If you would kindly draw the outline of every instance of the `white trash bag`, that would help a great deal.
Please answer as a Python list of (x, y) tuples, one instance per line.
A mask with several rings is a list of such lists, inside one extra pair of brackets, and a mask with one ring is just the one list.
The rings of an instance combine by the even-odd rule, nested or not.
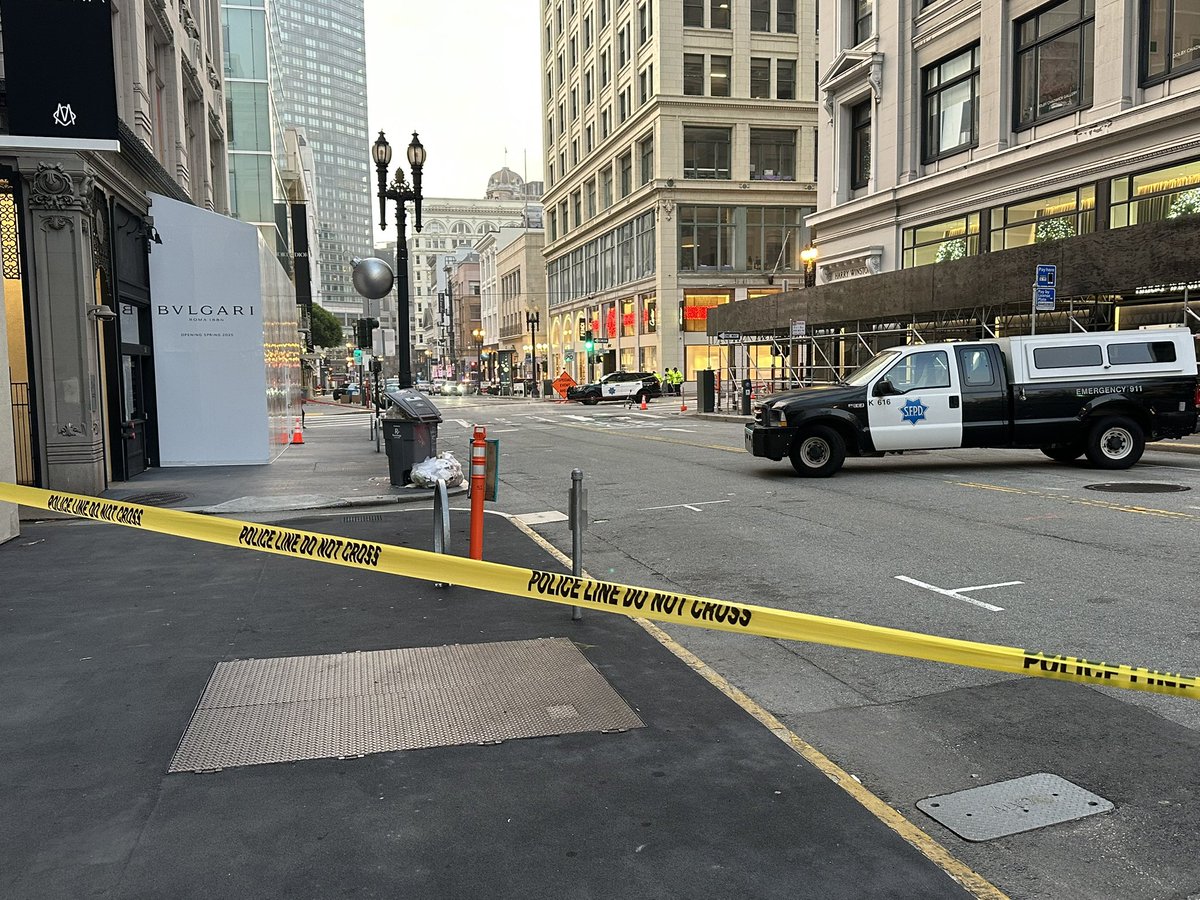
[(455, 487), (464, 481), (462, 466), (450, 451), (444, 451), (437, 456), (428, 458), (412, 467), (411, 474), (412, 481), (416, 486), (430, 488), (435, 487), (439, 478), (445, 481), (447, 487)]

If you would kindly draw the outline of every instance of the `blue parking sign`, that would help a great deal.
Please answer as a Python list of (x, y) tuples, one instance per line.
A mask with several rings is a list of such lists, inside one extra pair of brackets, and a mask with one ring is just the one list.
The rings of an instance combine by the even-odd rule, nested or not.
[(1056, 306), (1056, 291), (1054, 287), (1035, 287), (1034, 292), (1035, 311), (1054, 311)]
[(1056, 265), (1046, 264), (1040, 264), (1036, 266), (1036, 275), (1035, 286), (1041, 288), (1056, 288)]

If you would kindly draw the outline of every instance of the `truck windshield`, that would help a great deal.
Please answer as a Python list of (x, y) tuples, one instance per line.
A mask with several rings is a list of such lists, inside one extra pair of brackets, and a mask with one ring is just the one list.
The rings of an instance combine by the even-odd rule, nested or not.
[(850, 374), (844, 381), (845, 384), (856, 386), (863, 386), (876, 374), (901, 355), (899, 350), (891, 350), (881, 352), (875, 356), (864, 365)]

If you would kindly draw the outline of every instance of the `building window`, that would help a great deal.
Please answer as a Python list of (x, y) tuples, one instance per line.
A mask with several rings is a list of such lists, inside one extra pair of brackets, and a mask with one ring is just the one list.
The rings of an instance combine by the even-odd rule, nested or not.
[(570, 66), (573, 70), (578, 65), (578, 50), (577, 37), (572, 35), (569, 42), (569, 54)]
[(690, 27), (704, 27), (704, 0), (683, 0), (683, 25)]
[(976, 146), (978, 142), (978, 112), (980, 47), (976, 45), (925, 69), (923, 73), (925, 130), (924, 161), (930, 162), (940, 157)]
[(585, 145), (587, 153), (591, 153), (594, 147), (594, 127), (592, 124), (588, 124), (585, 128)]
[(572, 87), (570, 95), (570, 114), (571, 121), (575, 121), (578, 115), (578, 87)]
[(549, 236), (549, 240), (552, 242), (556, 240), (558, 236), (557, 223), (557, 216), (554, 210), (549, 210), (547, 216)]
[(903, 229), (903, 249), (902, 268), (910, 268), (979, 255), (980, 216), (977, 212), (966, 216), (910, 228)]
[(579, 159), (579, 145), (578, 138), (573, 138), (571, 142), (571, 162), (572, 166), (578, 165)]
[(691, 126), (684, 126), (684, 177), (700, 179), (730, 179), (731, 129)]
[(733, 207), (703, 206), (689, 206), (678, 206), (679, 230), (679, 270), (684, 271), (705, 271), (732, 270), (735, 238), (734, 211)]
[(611, 106), (606, 106), (601, 113), (601, 132), (600, 136), (602, 140), (606, 139), (609, 135), (611, 131), (612, 118), (611, 111)]
[(750, 180), (796, 181), (796, 132), (792, 130), (759, 129), (750, 128)]
[(651, 64), (644, 69), (640, 74), (639, 79), (639, 105), (647, 102), (654, 96), (653, 77), (653, 65)]
[(627, 120), (632, 113), (632, 89), (628, 87), (620, 92), (619, 97), (619, 122), (623, 122)]
[(745, 212), (745, 249), (744, 270), (749, 271), (781, 272), (798, 271), (802, 266), (800, 253), (805, 242), (802, 236), (806, 216), (812, 212), (812, 208), (792, 207), (746, 207)]
[[(641, 330), (643, 334), (653, 334), (657, 332), (657, 303), (655, 294), (643, 294), (641, 306)], [(645, 371), (653, 371), (653, 369), (645, 369)]]
[(599, 22), (602, 29), (609, 21), (609, 0), (598, 0), (597, 6), (600, 12)]
[(603, 87), (607, 85), (610, 79), (609, 50), (605, 48), (600, 55), (600, 86)]
[(639, 33), (639, 46), (644, 45), (653, 34), (652, 9), (653, 0), (648, 0), (638, 6)]
[(1142, 20), (1140, 32), (1142, 36), (1143, 83), (1153, 83), (1200, 66), (1200, 4), (1193, 0), (1152, 0), (1142, 4)]
[(597, 184), (595, 179), (590, 179), (585, 186), (586, 196), (586, 213), (588, 220), (596, 215)]
[(767, 58), (750, 58), (750, 98), (755, 99), (770, 99), (771, 60)]
[(706, 331), (709, 310), (729, 302), (730, 298), (727, 292), (715, 293), (686, 292), (682, 306), (682, 315), (681, 330), (687, 332), (702, 332)]
[(704, 92), (704, 56), (700, 54), (684, 54), (683, 61), (683, 91), (686, 96), (702, 96)]
[(576, 227), (580, 226), (583, 222), (582, 191), (574, 191), (571, 199), (574, 218), (574, 223)]
[(730, 97), (731, 77), (731, 57), (714, 55), (710, 59), (710, 95), (716, 97)]
[(777, 99), (786, 100), (796, 100), (795, 72), (796, 62), (792, 60), (782, 60), (777, 60), (777, 76), (776, 93)]
[(617, 40), (617, 61), (618, 69), (622, 68), (629, 61), (630, 55), (630, 26), (627, 22), (624, 26), (619, 29)]
[(640, 177), (639, 184), (644, 185), (648, 183), (653, 179), (654, 155), (654, 140), (653, 135), (649, 135), (638, 143), (640, 166), (639, 165)]
[(632, 152), (627, 152), (619, 158), (618, 164), (620, 176), (620, 190), (622, 199), (627, 196), (632, 192), (632, 182), (633, 178), (632, 171)]
[(584, 50), (590, 49), (592, 42), (592, 25), (591, 12), (584, 16), (582, 25), (583, 45)]
[(565, 72), (564, 54), (560, 52), (557, 58), (557, 84), (561, 86), (564, 80)]
[(717, 29), (730, 29), (731, 25), (730, 8), (732, 0), (710, 0), (710, 27)]
[(1017, 105), (1016, 128), (1024, 127), (1090, 106), (1092, 100), (1094, 24), (1094, 0), (1064, 0), (1015, 23), (1016, 40), (1015, 63)]
[(1200, 160), (1140, 174), (1113, 179), (1111, 185), (1110, 228), (1124, 227), (1200, 213)]
[(601, 195), (602, 209), (609, 209), (613, 204), (614, 199), (613, 190), (613, 176), (611, 167), (606, 167), (600, 174)]
[(868, 99), (852, 107), (850, 111), (851, 132), (850, 151), (850, 189), (855, 190), (867, 187), (870, 179), (871, 163), (871, 135), (872, 101)]
[(591, 67), (585, 70), (583, 82), (584, 96), (584, 101), (585, 105), (590, 105), (593, 101), (594, 97), (593, 90), (593, 71)]
[(995, 251), (1068, 238), (1095, 231), (1095, 187), (1090, 185), (1075, 190), (1023, 201), (991, 210), (991, 249)]
[(568, 205), (567, 200), (563, 199), (559, 205), (559, 219), (564, 237), (570, 231), (570, 222), (568, 216)]
[(796, 33), (796, 17), (795, 0), (777, 0), (777, 5), (776, 30), (781, 33)]
[(770, 32), (770, 12), (771, 0), (750, 0), (750, 25), (751, 31), (764, 32)]
[(621, 336), (634, 336), (636, 332), (636, 298), (631, 297), (621, 300)]
[(851, 0), (854, 4), (854, 19), (853, 42), (855, 46), (864, 42), (871, 37), (873, 30), (873, 0)]

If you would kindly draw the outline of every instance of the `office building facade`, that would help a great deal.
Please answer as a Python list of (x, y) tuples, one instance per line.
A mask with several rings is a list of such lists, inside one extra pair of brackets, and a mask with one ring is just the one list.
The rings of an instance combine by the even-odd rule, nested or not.
[[(778, 291), (802, 276), (800, 254), (808, 240), (808, 216), (815, 207), (817, 139), (815, 1), (800, 0), (684, 0), (680, 3), (628, 0), (548, 0), (542, 4), (543, 98), (546, 184), (545, 215), (550, 368), (582, 381), (612, 370), (656, 370), (676, 366), (691, 381), (699, 369), (721, 369), (723, 358), (705, 334), (709, 309)], [(585, 352), (584, 337), (589, 331), (596, 343), (591, 359)]]
[(279, 68), (283, 78), (281, 116), (283, 124), (303, 127), (316, 165), (317, 203), (321, 212), (318, 232), (321, 281), (318, 301), (346, 326), (364, 313), (364, 300), (353, 288), (351, 259), (372, 256), (374, 170), (369, 153), (371, 143), (367, 120), (364, 0), (272, 0), (278, 21), (281, 53)]

